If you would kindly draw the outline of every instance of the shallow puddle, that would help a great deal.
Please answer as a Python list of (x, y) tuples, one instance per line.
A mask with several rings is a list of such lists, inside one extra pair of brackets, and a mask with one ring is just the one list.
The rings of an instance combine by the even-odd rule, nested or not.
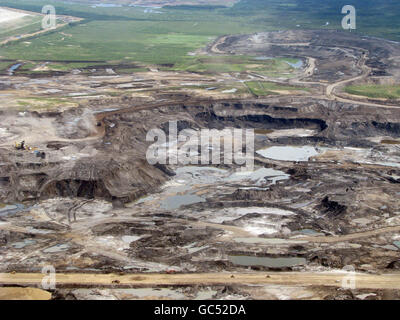
[(274, 268), (291, 267), (299, 265), (303, 265), (306, 264), (306, 259), (299, 257), (290, 257), (274, 258), (266, 257), (244, 256), (229, 256), (229, 259), (233, 264), (243, 266), (262, 266)]
[(13, 243), (12, 246), (16, 249), (21, 249), (25, 247), (36, 243), (36, 241), (35, 240), (25, 239), (25, 240), (18, 242)]
[(225, 181), (230, 182), (237, 182), (243, 180), (249, 180), (253, 181), (258, 185), (264, 184), (268, 181), (275, 185), (277, 181), (286, 180), (291, 176), (282, 171), (269, 168), (261, 168), (254, 171), (238, 172), (233, 173), (232, 175), (225, 179)]
[(303, 65), (304, 65), (302, 60), (298, 60), (297, 62), (293, 63), (292, 63), (288, 61), (284, 61), (292, 67), (296, 69), (299, 69), (303, 67)]
[(141, 236), (122, 236), (122, 241), (126, 243), (130, 243), (138, 240), (142, 238)]
[(57, 244), (57, 245), (50, 247), (44, 250), (43, 251), (43, 252), (48, 253), (55, 253), (65, 251), (68, 249), (69, 249), (70, 245), (68, 244)]
[(0, 216), (4, 216), (10, 214), (14, 214), (19, 212), (25, 209), (25, 206), (21, 204), (14, 204), (10, 205), (4, 204), (0, 204)]
[(299, 230), (298, 232), (305, 235), (316, 236), (323, 236), (326, 234), (322, 233), (321, 233), (311, 229), (302, 229), (304, 230)]
[(188, 205), (207, 201), (205, 199), (196, 195), (193, 195), (189, 194), (187, 195), (182, 195), (172, 196), (162, 200), (161, 204), (161, 208), (163, 209), (170, 210), (177, 209), (182, 206), (184, 205)]
[(227, 183), (251, 183), (252, 188), (266, 184), (270, 185), (275, 184), (279, 181), (289, 179), (291, 176), (282, 171), (269, 168), (260, 168), (253, 171), (239, 171), (233, 172), (226, 170), (212, 167), (190, 166), (180, 167), (176, 169), (176, 175), (173, 180), (169, 181), (162, 186), (163, 192), (160, 196), (148, 196), (141, 199), (136, 202), (137, 204), (148, 203), (152, 201), (156, 202), (155, 205), (159, 204), (160, 208), (168, 210), (175, 210), (185, 205), (189, 205), (204, 202), (206, 202), (207, 192), (208, 185), (214, 185), (218, 188)]
[(320, 153), (314, 147), (310, 146), (295, 147), (289, 146), (276, 146), (256, 151), (258, 152), (256, 153), (266, 158), (283, 161), (308, 161), (310, 157), (318, 155)]

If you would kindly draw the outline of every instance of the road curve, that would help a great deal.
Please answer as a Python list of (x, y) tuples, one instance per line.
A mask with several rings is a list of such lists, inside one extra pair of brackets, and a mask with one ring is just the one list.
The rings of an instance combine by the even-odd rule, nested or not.
[[(364, 54), (358, 62), (358, 66), (362, 71), (361, 75), (329, 84), (323, 84), (319, 82), (310, 82), (303, 80), (313, 75), (316, 65), (316, 59), (311, 57), (305, 57), (308, 62), (308, 66), (303, 72), (303, 76), (298, 79), (293, 79), (289, 81), (294, 84), (317, 84), (324, 85), (325, 89), (323, 97), (324, 99), (339, 101), (345, 103), (368, 106), (379, 108), (399, 108), (400, 106), (396, 105), (388, 105), (370, 102), (366, 102), (362, 101), (343, 98), (335, 94), (335, 89), (339, 86), (359, 80), (363, 80), (367, 78), (371, 72), (372, 69), (365, 64), (368, 59), (368, 54)], [(215, 54), (230, 54), (219, 49), (218, 46), (224, 43), (229, 36), (224, 36), (217, 39), (212, 45), (209, 50), (210, 53)], [(286, 46), (308, 46), (312, 43), (300, 43), (264, 43), (269, 45)], [(358, 50), (362, 50), (362, 48), (354, 47), (349, 47)], [(263, 77), (264, 79), (268, 80), (267, 78)]]

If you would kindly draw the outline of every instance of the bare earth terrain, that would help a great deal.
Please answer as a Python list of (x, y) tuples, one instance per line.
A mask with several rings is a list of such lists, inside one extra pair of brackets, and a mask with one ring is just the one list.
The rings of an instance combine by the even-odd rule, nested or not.
[(0, 8), (0, 23), (9, 22), (16, 19), (19, 19), (28, 15), (24, 13), (8, 9), (2, 8)]
[[(399, 299), (400, 281), (400, 104), (398, 100), (372, 99), (344, 94), (343, 87), (350, 83), (389, 81), (397, 84), (400, 79), (400, 44), (343, 32), (296, 30), (220, 37), (202, 51), (209, 57), (246, 54), (263, 59), (273, 57), (295, 58), (301, 61), (289, 78), (274, 78), (256, 71), (209, 74), (154, 70), (123, 75), (102, 67), (60, 72), (44, 68), (40, 75), (34, 76), (11, 69), (0, 77), (0, 260), (0, 297), (28, 297), (40, 299), (62, 299), (136, 299), (140, 298), (173, 299)], [(146, 152), (151, 142), (146, 141), (146, 133), (153, 128), (168, 130), (169, 121), (177, 120), (179, 130), (255, 128), (255, 170), (238, 174), (236, 165), (151, 165), (146, 160)], [(55, 267), (57, 285), (55, 290), (33, 291), (41, 286), (43, 266)], [(267, 83), (273, 92), (266, 96), (258, 96), (251, 90), (231, 90), (243, 87), (246, 81)], [(31, 150), (16, 150), (13, 143), (24, 140)], [(349, 276), (356, 283), (351, 288), (343, 285)], [(20, 292), (12, 286), (29, 287)]]

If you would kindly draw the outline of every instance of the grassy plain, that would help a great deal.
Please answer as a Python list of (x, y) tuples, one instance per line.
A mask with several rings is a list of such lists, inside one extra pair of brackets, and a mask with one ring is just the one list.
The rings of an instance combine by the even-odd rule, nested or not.
[(299, 87), (280, 85), (272, 82), (256, 81), (247, 81), (245, 83), (251, 92), (253, 94), (257, 96), (265, 96), (273, 94), (277, 94), (277, 92), (282, 91), (306, 91), (309, 89)]
[[(228, 61), (222, 57), (220, 62), (195, 57), (187, 54), (204, 46), (218, 36), (223, 35), (298, 28), (311, 29), (322, 29), (326, 28), (341, 29), (341, 9), (346, 3), (340, 0), (323, 2), (315, 0), (243, 0), (231, 7), (211, 6), (206, 7), (190, 6), (155, 8), (151, 9), (140, 7), (119, 6), (115, 7), (94, 7), (89, 4), (50, 0), (0, 0), (0, 5), (37, 12), (41, 12), (42, 5), (54, 5), (58, 14), (76, 16), (85, 20), (48, 34), (44, 34), (29, 40), (12, 43), (1, 47), (1, 57), (11, 59), (53, 61), (72, 61), (84, 63), (88, 61), (106, 61), (133, 62), (146, 65), (162, 65), (166, 68), (199, 72), (208, 72), (212, 70), (223, 72), (240, 72), (249, 67), (248, 57), (242, 57), (242, 61)], [(400, 3), (388, 0), (377, 1), (365, 0), (353, 0), (358, 16), (357, 32), (386, 37), (393, 40), (400, 40)], [(267, 64), (254, 67), (254, 71), (274, 75), (265, 70)], [(276, 68), (282, 69), (281, 61), (276, 60)], [(5, 37), (9, 31), (4, 30), (0, 37)], [(71, 65), (58, 68), (68, 70)], [(276, 76), (281, 76), (279, 71)]]
[(400, 99), (400, 85), (371, 85), (367, 84), (365, 85), (353, 85), (345, 87), (345, 91), (350, 94), (368, 97), (371, 98), (397, 99)]

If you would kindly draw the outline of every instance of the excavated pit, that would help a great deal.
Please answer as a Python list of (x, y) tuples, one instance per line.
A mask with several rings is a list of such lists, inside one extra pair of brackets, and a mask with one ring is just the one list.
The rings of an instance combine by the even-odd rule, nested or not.
[[(256, 135), (255, 146), (256, 150), (274, 146), (290, 146), (317, 145), (322, 148), (334, 149), (348, 147), (382, 150), (390, 148), (370, 141), (369, 137), (382, 136), (396, 138), (400, 132), (400, 119), (397, 112), (391, 112), (386, 115), (368, 112), (370, 108), (362, 106), (353, 106), (338, 102), (307, 99), (293, 101), (277, 98), (267, 102), (253, 101), (234, 101), (210, 102), (195, 104), (183, 104), (138, 111), (126, 109), (122, 112), (114, 111), (97, 115), (100, 122), (91, 120), (92, 125), (69, 127), (63, 132), (63, 141), (53, 141), (45, 146), (46, 161), (41, 161), (32, 154), (7, 150), (1, 153), (2, 160), (0, 170), (1, 194), (6, 195), (2, 200), (6, 202), (47, 199), (55, 197), (62, 197), (115, 200), (125, 203), (130, 202), (147, 193), (157, 191), (159, 186), (173, 176), (173, 170), (167, 166), (161, 165), (152, 166), (146, 160), (146, 151), (150, 144), (146, 139), (146, 133), (153, 128), (160, 128), (168, 135), (169, 121), (177, 121), (178, 132), (185, 129), (219, 129), (232, 128), (255, 129)], [(70, 123), (71, 111), (66, 114), (31, 115), (41, 121), (56, 121), (60, 133), (65, 122)], [(104, 130), (104, 136), (100, 139), (90, 139), (96, 129), (100, 132)], [(305, 134), (291, 134), (291, 130), (303, 130)], [(86, 110), (83, 114), (91, 119), (92, 112)]]
[[(47, 159), (37, 159), (33, 154), (4, 148), (1, 154), (0, 181), (2, 201), (10, 204), (22, 202), (34, 207), (8, 211), (0, 218), (6, 223), (24, 225), (24, 231), (2, 230), (3, 248), (8, 250), (2, 256), (2, 271), (35, 271), (40, 263), (52, 263), (61, 271), (102, 272), (116, 271), (131, 272), (158, 272), (172, 268), (178, 272), (236, 270), (312, 270), (316, 268), (341, 268), (351, 263), (359, 270), (384, 270), (397, 267), (397, 233), (375, 235), (374, 242), (361, 234), (370, 227), (383, 228), (399, 219), (400, 207), (393, 194), (399, 194), (400, 169), (392, 164), (400, 160), (400, 152), (395, 144), (382, 145), (377, 137), (397, 138), (400, 121), (400, 112), (394, 109), (382, 114), (368, 107), (323, 100), (272, 98), (264, 101), (224, 101), (185, 103), (139, 110), (126, 108), (97, 114), (96, 126), (102, 136), (90, 135), (78, 125), (73, 133), (70, 126), (59, 141), (52, 139), (42, 144)], [(230, 128), (255, 129), (255, 149), (313, 147), (316, 153), (302, 161), (276, 160), (256, 154), (254, 172), (238, 174), (236, 165), (200, 166), (150, 165), (145, 159), (149, 144), (145, 135), (152, 128), (162, 128), (168, 135), (169, 122), (176, 120), (178, 129), (221, 129)], [(359, 231), (360, 237), (350, 242), (314, 242), (312, 235), (344, 236)], [(56, 118), (62, 131), (63, 119), (71, 119), (71, 112), (35, 116), (42, 120)], [(34, 252), (22, 265), (14, 257), (25, 250)]]
[[(90, 273), (172, 273), (284, 271), (300, 271), (306, 273), (336, 271), (350, 265), (358, 272), (377, 274), (397, 272), (400, 267), (400, 204), (397, 199), (400, 194), (400, 109), (386, 102), (379, 106), (363, 102), (347, 102), (326, 93), (329, 82), (350, 79), (363, 73), (361, 59), (372, 69), (369, 75), (384, 74), (396, 79), (399, 73), (390, 57), (399, 51), (398, 44), (384, 42), (380, 47), (376, 39), (358, 39), (353, 35), (331, 32), (299, 31), (251, 35), (229, 36), (216, 47), (230, 53), (297, 57), (308, 65), (314, 59), (319, 72), (301, 80), (325, 95), (286, 95), (255, 99), (247, 98), (195, 99), (190, 94), (156, 91), (151, 99), (133, 95), (93, 99), (62, 111), (29, 112), (1, 111), (4, 122), (0, 127), (0, 272), (40, 272), (43, 266), (52, 265), (60, 272), (81, 274)], [(152, 142), (145, 140), (150, 129), (162, 129), (168, 137), (171, 123), (175, 121), (179, 132), (186, 129), (198, 132), (202, 129), (254, 129), (254, 170), (240, 171), (239, 164), (150, 164), (145, 157)], [(272, 296), (283, 291), (294, 297), (301, 295), (326, 298), (364, 296), (373, 292), (364, 288), (342, 293), (331, 287), (266, 286), (262, 288), (236, 285), (230, 287), (208, 286), (162, 289), (162, 295), (177, 297), (243, 298)], [(94, 292), (89, 288), (58, 288), (54, 296), (76, 298), (122, 296), (143, 296), (155, 294), (153, 288), (108, 288)], [(38, 150), (18, 151), (13, 148), (13, 140), (24, 140)], [(376, 297), (397, 296), (395, 291), (374, 290)], [(67, 83), (76, 80), (65, 75), (56, 80), (64, 79), (70, 94), (77, 91)], [(144, 80), (138, 87), (152, 86), (156, 81)], [(100, 88), (116, 86), (107, 82), (95, 84)], [(341, 66), (335, 74), (328, 72), (340, 62)], [(308, 45), (287, 46), (300, 40)], [(38, 156), (36, 151), (44, 152), (44, 157)], [(338, 40), (341, 47), (334, 48)]]

